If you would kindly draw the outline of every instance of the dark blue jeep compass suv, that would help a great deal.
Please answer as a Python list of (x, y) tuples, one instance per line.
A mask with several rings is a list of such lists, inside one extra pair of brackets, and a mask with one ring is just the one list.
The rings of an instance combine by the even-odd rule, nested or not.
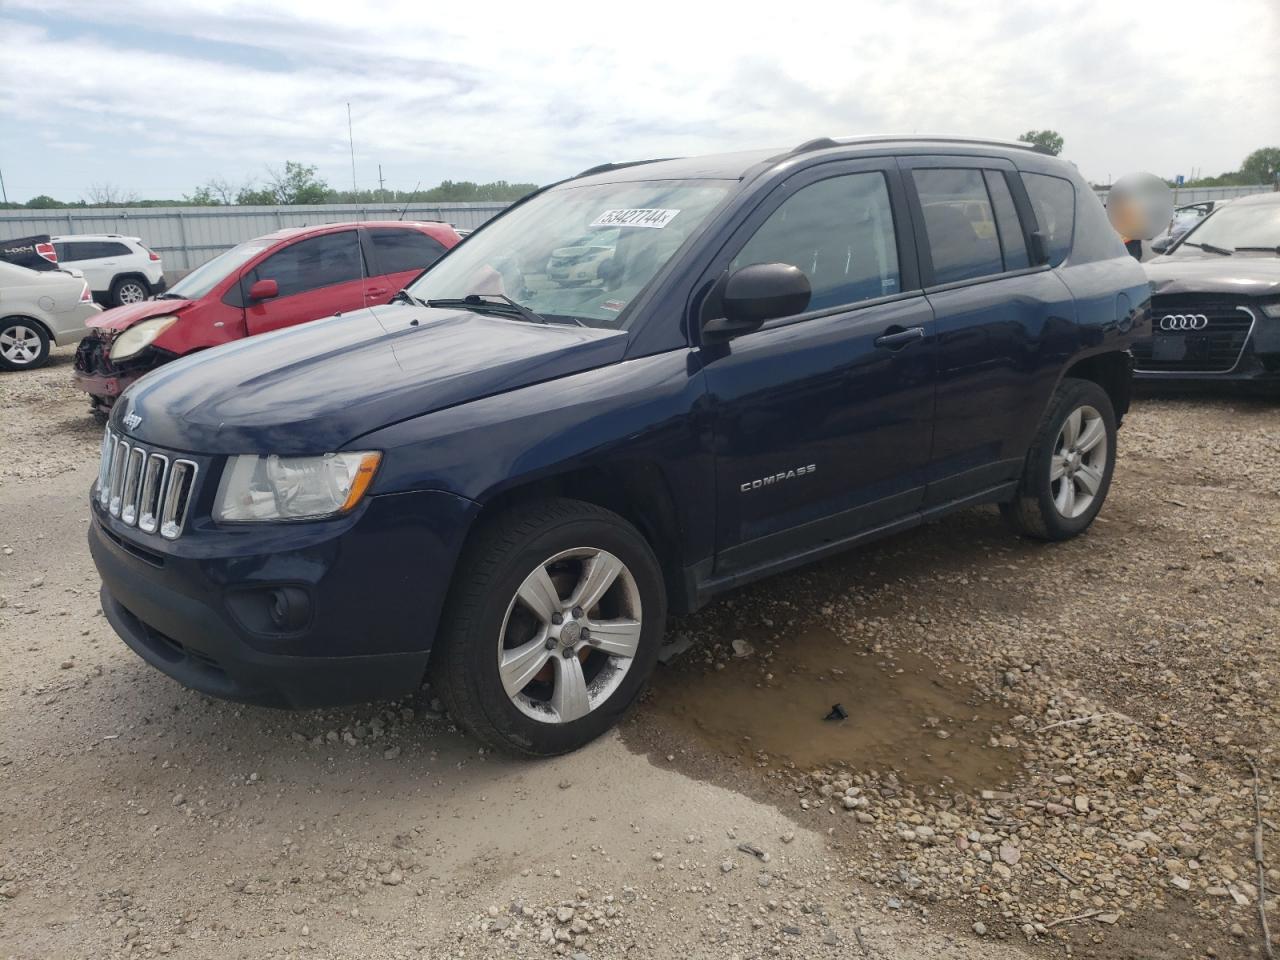
[[(726, 589), (974, 504), (997, 503), (1018, 532), (1053, 541), (1084, 532), (1103, 504), (1115, 464), (1117, 427), (1130, 402), (1130, 341), (1150, 333), (1148, 286), (1089, 187), (1070, 165), (1015, 144), (939, 139), (816, 139), (795, 149), (600, 166), (524, 199), (462, 242), (388, 304), (233, 343), (162, 367), (132, 387), (112, 411), (92, 501), (91, 546), (109, 622), (143, 659), (183, 683), (217, 697), (294, 707), (408, 695), (430, 674), (452, 715), (486, 743), (536, 756), (572, 750), (606, 730), (635, 698), (655, 662), (669, 611), (691, 611)], [(565, 268), (578, 255), (591, 269)]]

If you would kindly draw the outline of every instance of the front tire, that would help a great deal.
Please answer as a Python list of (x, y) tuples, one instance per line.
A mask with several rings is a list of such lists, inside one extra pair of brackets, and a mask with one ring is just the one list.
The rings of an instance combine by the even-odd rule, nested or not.
[(575, 500), (548, 500), (515, 507), (487, 523), (469, 543), (459, 564), (432, 659), (431, 676), (452, 717), (487, 745), (526, 756), (552, 756), (577, 749), (609, 730), (636, 698), (653, 669), (665, 627), (666, 599), (661, 568), (650, 546), (632, 525), (607, 509)]
[(50, 339), (43, 327), (36, 322), (20, 317), (0, 318), (0, 369), (12, 371), (35, 369), (47, 363), (50, 355)]
[(1109, 489), (1115, 465), (1117, 425), (1114, 410), (1107, 392), (1093, 381), (1065, 378), (1053, 396), (1028, 455), (1015, 500), (1000, 505), (1003, 517), (1017, 533), (1039, 539), (1057, 541), (1072, 538), (1087, 529), (1099, 512)]
[(133, 277), (119, 278), (113, 283), (110, 294), (110, 302), (113, 307), (145, 301), (150, 295), (150, 290), (145, 281)]

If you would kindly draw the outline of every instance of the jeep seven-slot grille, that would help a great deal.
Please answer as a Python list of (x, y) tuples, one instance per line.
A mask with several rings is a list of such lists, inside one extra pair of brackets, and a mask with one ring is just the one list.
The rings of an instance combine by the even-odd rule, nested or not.
[(1140, 372), (1169, 373), (1223, 373), (1231, 371), (1239, 362), (1254, 323), (1255, 314), (1247, 301), (1210, 296), (1189, 295), (1155, 296), (1152, 301), (1152, 339), (1133, 344), (1134, 367)]
[(190, 460), (170, 457), (147, 448), (115, 433), (109, 427), (105, 432), (96, 494), (101, 507), (126, 525), (136, 527), (144, 533), (158, 533), (164, 538), (175, 539), (181, 535), (187, 515), (198, 469), (197, 464)]

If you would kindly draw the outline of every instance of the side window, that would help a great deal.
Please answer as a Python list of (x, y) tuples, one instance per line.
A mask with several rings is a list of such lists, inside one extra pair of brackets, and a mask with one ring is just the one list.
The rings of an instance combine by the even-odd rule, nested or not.
[(1002, 273), (1004, 266), (993, 212), (981, 169), (917, 169), (912, 173), (922, 209), (933, 268), (933, 283), (942, 284)]
[(393, 274), (412, 270), (419, 271), (434, 263), (445, 251), (444, 246), (428, 235), (414, 229), (376, 228), (369, 231), (379, 271), (383, 274)]
[(1022, 176), (1037, 220), (1038, 228), (1046, 237), (1050, 263), (1056, 267), (1066, 258), (1071, 249), (1075, 215), (1075, 190), (1068, 180), (1054, 176), (1024, 172)]
[(994, 211), (1005, 270), (1016, 270), (1030, 267), (1030, 261), (1023, 232), (1010, 189), (1003, 172), (987, 170), (984, 175)]
[(322, 287), (361, 279), (365, 275), (357, 231), (351, 230), (310, 238), (293, 244), (274, 254), (247, 274), (243, 282), (246, 288), (259, 279), (275, 279), (278, 285), (280, 297), (286, 297)]
[(893, 220), (887, 183), (882, 172), (870, 172), (832, 177), (803, 187), (782, 203), (749, 239), (731, 265), (730, 270), (757, 263), (783, 262), (796, 266), (808, 276), (813, 291), (808, 310), (819, 310), (897, 293), (901, 287)]
[(129, 247), (122, 243), (113, 241), (101, 244), (103, 251), (98, 255), (102, 257), (113, 257), (130, 256), (132, 252)]
[(95, 255), (90, 248), (94, 245), (84, 241), (69, 241), (54, 245), (60, 261), (79, 261), (93, 258)]

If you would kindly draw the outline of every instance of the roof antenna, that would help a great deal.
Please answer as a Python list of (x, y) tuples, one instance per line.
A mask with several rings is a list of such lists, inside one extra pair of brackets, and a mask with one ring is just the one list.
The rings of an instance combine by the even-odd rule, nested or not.
[(402, 209), (397, 219), (399, 221), (403, 221), (406, 212), (408, 207), (411, 203), (421, 183), (420, 179), (415, 185), (414, 189), (406, 203)]

